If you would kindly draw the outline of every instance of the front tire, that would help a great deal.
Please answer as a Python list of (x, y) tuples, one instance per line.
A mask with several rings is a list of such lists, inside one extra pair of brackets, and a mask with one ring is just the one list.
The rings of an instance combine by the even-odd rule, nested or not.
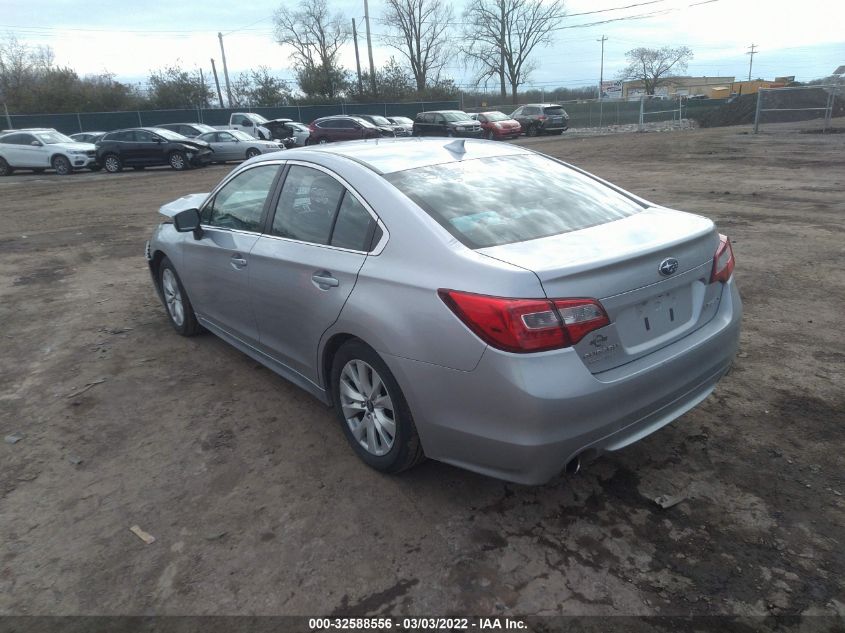
[(195, 316), (192, 305), (178, 275), (169, 259), (166, 257), (161, 260), (158, 271), (159, 285), (162, 297), (171, 325), (180, 335), (188, 337), (193, 336), (200, 332), (201, 328)]
[(0, 177), (12, 175), (14, 170), (8, 163), (4, 158), (0, 158)]
[(261, 153), (260, 151), (254, 148), (251, 148), (246, 151), (246, 159), (248, 160), (257, 156)]
[(329, 142), (327, 138), (326, 137), (322, 137), (318, 139), (318, 144), (326, 144)]
[(353, 340), (344, 344), (338, 351), (332, 363), (331, 380), (332, 397), (337, 415), (347, 439), (359, 458), (372, 468), (387, 473), (398, 473), (414, 466), (425, 458), (409, 407), (399, 386), (386, 364), (374, 350), (360, 341)]
[(118, 156), (114, 154), (109, 154), (104, 157), (103, 162), (103, 166), (106, 171), (113, 174), (121, 172), (123, 168), (122, 162)]
[(168, 160), (171, 167), (175, 170), (180, 171), (188, 169), (188, 163), (186, 155), (180, 151), (173, 151), (169, 156)]
[(51, 164), (57, 175), (64, 176), (69, 175), (72, 171), (72, 167), (70, 161), (66, 157), (62, 156), (57, 156), (52, 159)]

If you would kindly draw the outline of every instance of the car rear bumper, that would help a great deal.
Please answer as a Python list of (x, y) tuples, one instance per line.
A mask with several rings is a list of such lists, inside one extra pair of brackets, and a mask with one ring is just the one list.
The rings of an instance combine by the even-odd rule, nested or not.
[(742, 309), (738, 292), (732, 279), (725, 287), (719, 311), (709, 323), (683, 339), (626, 365), (593, 376), (572, 348), (536, 354), (510, 354), (487, 347), (475, 370), (464, 372), (387, 355), (386, 360), (402, 386), (412, 411), (425, 451), (429, 457), (498, 478), (525, 484), (542, 484), (561, 472), (572, 458), (586, 452), (592, 456), (604, 451), (618, 450), (658, 430), (702, 401), (729, 369), (738, 345)]

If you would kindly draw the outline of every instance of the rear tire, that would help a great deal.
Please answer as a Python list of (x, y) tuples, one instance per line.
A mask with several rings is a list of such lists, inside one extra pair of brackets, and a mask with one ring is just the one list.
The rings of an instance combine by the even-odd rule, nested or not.
[(485, 135), (485, 138), (488, 140), (495, 140), (495, 138), (494, 134), (492, 130), (488, 130)]
[(359, 340), (352, 340), (341, 346), (333, 360), (331, 374), (331, 391), (336, 414), (347, 439), (359, 458), (372, 468), (387, 473), (398, 473), (408, 469), (423, 461), (425, 457), (410, 410), (399, 386), (386, 364), (374, 350)]
[(114, 154), (108, 154), (103, 157), (103, 166), (105, 170), (109, 173), (118, 173), (122, 171), (123, 167), (122, 162), (118, 156)]
[(177, 150), (170, 153), (168, 160), (169, 164), (174, 170), (181, 171), (188, 169), (188, 161), (186, 155), (182, 152)]
[(326, 137), (322, 137), (318, 139), (317, 143), (320, 144), (326, 144), (329, 142), (327, 138)]
[(0, 158), (0, 177), (12, 175), (14, 170), (8, 163), (4, 158)]
[(191, 303), (178, 275), (169, 259), (165, 256), (159, 264), (158, 271), (159, 286), (163, 302), (170, 322), (173, 327), (180, 335), (188, 337), (196, 335), (202, 330), (197, 320)]
[(62, 156), (56, 156), (52, 159), (51, 164), (57, 175), (64, 176), (68, 175), (72, 173), (72, 166), (70, 162), (66, 157)]

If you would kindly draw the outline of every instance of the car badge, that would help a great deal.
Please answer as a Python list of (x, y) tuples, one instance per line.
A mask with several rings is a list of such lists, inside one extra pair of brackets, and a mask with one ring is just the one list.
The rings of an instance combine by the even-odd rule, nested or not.
[(674, 258), (665, 258), (660, 264), (658, 269), (661, 275), (665, 276), (669, 276), (673, 274), (677, 271), (679, 264), (678, 260)]

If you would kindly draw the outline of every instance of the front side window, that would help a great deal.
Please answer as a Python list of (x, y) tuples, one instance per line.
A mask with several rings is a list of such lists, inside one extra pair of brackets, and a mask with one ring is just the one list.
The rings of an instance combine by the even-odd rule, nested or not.
[(531, 155), (518, 155), (475, 159), (418, 168), (387, 174), (385, 178), (411, 199), (468, 248), (481, 248), (534, 239), (578, 230), (624, 218), (641, 211), (644, 207), (616, 190), (549, 158)]
[(151, 143), (155, 141), (155, 136), (151, 133), (147, 131), (143, 130), (135, 130), (135, 138), (136, 142), (147, 143)]
[(235, 136), (233, 134), (226, 132), (221, 132), (219, 133), (218, 134), (218, 141), (225, 142), (230, 142), (235, 140)]
[(321, 171), (304, 166), (294, 165), (290, 169), (286, 177), (276, 209), (272, 227), (272, 234), (281, 237), (319, 244), (328, 244), (335, 215), (345, 190), (338, 181)]
[(217, 192), (212, 202), (203, 209), (203, 223), (216, 227), (258, 232), (262, 230), (263, 210), (279, 169), (279, 165), (264, 165), (249, 169), (236, 176)]

